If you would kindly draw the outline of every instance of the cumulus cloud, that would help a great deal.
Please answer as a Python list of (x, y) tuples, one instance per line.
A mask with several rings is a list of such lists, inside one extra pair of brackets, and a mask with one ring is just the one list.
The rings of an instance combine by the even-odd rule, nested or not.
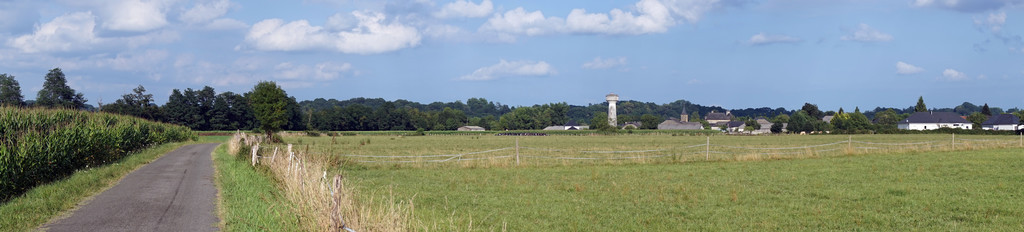
[(1006, 13), (1004, 12), (997, 13), (990, 13), (987, 17), (983, 19), (979, 18), (975, 18), (974, 21), (975, 25), (989, 30), (995, 33), (1001, 31), (1002, 27), (1006, 21)]
[(32, 34), (19, 36), (15, 38), (8, 40), (8, 45), (29, 53), (39, 52), (60, 51), (69, 51), (83, 49), (91, 47), (96, 44), (102, 42), (96, 35), (94, 31), (96, 24), (94, 15), (90, 12), (75, 12), (56, 17), (51, 21), (38, 26)]
[(963, 12), (981, 12), (1001, 9), (1005, 7), (1024, 4), (1024, 0), (913, 0), (910, 5), (917, 7), (928, 7), (946, 9)]
[(479, 30), (484, 31), (497, 32), (503, 40), (515, 40), (507, 38), (517, 35), (533, 36), (558, 33), (583, 34), (628, 35), (663, 33), (673, 26), (685, 22), (694, 23), (701, 19), (706, 12), (725, 6), (740, 4), (738, 0), (640, 0), (633, 5), (632, 10), (613, 9), (607, 13), (589, 13), (584, 9), (573, 9), (566, 18), (554, 17), (547, 17), (540, 11), (526, 11), (522, 7), (493, 15)]
[(472, 73), (458, 78), (461, 80), (472, 80), (476, 81), (489, 80), (493, 80), (498, 78), (514, 76), (543, 76), (555, 74), (556, 72), (553, 67), (549, 64), (543, 61), (507, 61), (503, 59), (497, 64), (480, 68), (476, 70)]
[(352, 65), (348, 63), (322, 62), (315, 65), (295, 64), (288, 62), (277, 64), (274, 68), (275, 72), (274, 76), (286, 80), (309, 80), (320, 81), (333, 80), (339, 77), (344, 73), (352, 70)]
[(924, 69), (920, 67), (916, 66), (900, 61), (896, 63), (896, 70), (897, 74), (899, 74), (906, 75), (919, 73), (924, 71)]
[(863, 23), (858, 25), (857, 29), (850, 34), (842, 36), (841, 39), (850, 41), (869, 42), (880, 42), (891, 41), (893, 38), (893, 36), (879, 31)]
[(607, 69), (626, 65), (627, 61), (626, 57), (610, 58), (595, 57), (592, 61), (587, 62), (582, 65), (582, 68), (589, 69)]
[(785, 35), (777, 35), (762, 33), (754, 35), (747, 41), (747, 44), (756, 46), (759, 45), (763, 45), (783, 43), (798, 43), (803, 41), (799, 38)]
[(955, 81), (967, 80), (968, 76), (964, 73), (953, 69), (945, 69), (943, 72), (943, 76), (946, 80)]
[(356, 27), (346, 31), (334, 32), (318, 26), (311, 26), (307, 20), (300, 20), (287, 23), (280, 19), (267, 19), (254, 24), (246, 36), (246, 41), (257, 50), (274, 51), (291, 51), (321, 49), (329, 49), (345, 53), (368, 54), (388, 52), (419, 45), (422, 36), (416, 28), (395, 22), (387, 23), (385, 15), (380, 13), (364, 12), (357, 11), (352, 13), (359, 22)]
[(105, 19), (102, 24), (103, 28), (111, 30), (128, 31), (148, 31), (162, 27), (168, 24), (166, 19), (165, 8), (172, 4), (170, 2), (160, 1), (124, 0), (119, 2), (115, 1), (106, 2), (106, 6), (102, 10)]
[(609, 14), (599, 13), (588, 13), (583, 9), (576, 9), (572, 10), (566, 20), (566, 25), (572, 32), (581, 33), (614, 34), (635, 34), (662, 33), (675, 24), (668, 8), (660, 2), (655, 0), (642, 0), (635, 4), (637, 15), (617, 9), (611, 10)]
[(473, 2), (466, 0), (459, 0), (447, 4), (439, 11), (434, 13), (434, 16), (440, 18), (456, 18), (460, 17), (475, 18), (485, 17), (491, 14), (493, 10), (493, 3), (489, 0), (485, 0), (478, 4), (474, 4)]
[(179, 18), (185, 23), (192, 24), (205, 23), (225, 15), (231, 6), (231, 2), (228, 0), (218, 0), (210, 2), (198, 4), (182, 13)]

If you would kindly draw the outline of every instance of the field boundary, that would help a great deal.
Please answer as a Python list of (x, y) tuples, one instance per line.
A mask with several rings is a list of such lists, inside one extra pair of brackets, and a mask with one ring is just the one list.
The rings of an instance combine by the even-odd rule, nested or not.
[(1024, 136), (1013, 139), (976, 139), (958, 138), (954, 133), (949, 140), (934, 140), (894, 143), (854, 140), (852, 136), (845, 140), (837, 140), (833, 142), (785, 147), (763, 146), (739, 146), (714, 144), (709, 136), (704, 144), (683, 145), (659, 149), (629, 150), (581, 150), (534, 147), (521, 145), (517, 138), (514, 146), (450, 154), (416, 154), (412, 155), (362, 154), (332, 154), (349, 161), (361, 163), (442, 163), (487, 160), (498, 163), (503, 159), (513, 159), (516, 166), (524, 159), (573, 160), (642, 160), (662, 158), (671, 158), (675, 160), (695, 161), (738, 160), (773, 158), (784, 158), (806, 156), (829, 156), (858, 154), (899, 153), (923, 151), (951, 151), (1017, 147), (1024, 147)]

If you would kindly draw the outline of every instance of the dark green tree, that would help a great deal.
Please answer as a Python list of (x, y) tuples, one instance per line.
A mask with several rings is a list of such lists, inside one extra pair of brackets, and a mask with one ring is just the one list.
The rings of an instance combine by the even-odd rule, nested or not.
[(589, 121), (589, 129), (603, 131), (616, 131), (618, 128), (610, 125), (609, 122), (607, 113), (600, 112), (594, 114), (593, 118)]
[(60, 68), (54, 68), (49, 71), (45, 78), (43, 87), (38, 93), (36, 101), (36, 105), (53, 108), (80, 109), (84, 109), (86, 100), (82, 93), (78, 93), (67, 85), (67, 81), (65, 75)]
[(896, 129), (898, 122), (902, 119), (899, 115), (895, 110), (891, 109), (886, 110), (875, 114), (875, 120), (880, 129)]
[(641, 127), (640, 129), (657, 129), (658, 125), (659, 124), (664, 121), (664, 119), (658, 116), (651, 114), (645, 114), (640, 117)]
[(21, 91), (19, 83), (14, 78), (14, 76), (6, 74), (0, 74), (0, 106), (24, 106), (24, 98)]
[(784, 128), (783, 123), (779, 122), (774, 122), (771, 127), (770, 129), (771, 133), (773, 133), (777, 134), (782, 132), (783, 128)]
[(980, 112), (975, 112), (967, 116), (967, 120), (973, 123), (973, 127), (971, 128), (977, 129), (981, 129), (981, 125), (984, 121), (988, 120), (988, 116)]
[(133, 89), (133, 93), (122, 95), (122, 98), (117, 100), (111, 104), (103, 105), (100, 110), (104, 112), (133, 116), (151, 120), (161, 120), (161, 109), (154, 103), (153, 94), (146, 94), (146, 90), (141, 84), (137, 88)]
[(928, 112), (928, 110), (924, 102), (923, 97), (924, 96), (920, 96), (918, 101), (914, 108), (915, 112)]
[(275, 82), (269, 81), (261, 81), (253, 88), (249, 95), (249, 99), (253, 108), (255, 117), (259, 124), (259, 129), (266, 133), (269, 139), (275, 133), (281, 130), (288, 122), (288, 114), (287, 107), (289, 99), (285, 91), (278, 86)]
[(981, 111), (981, 113), (985, 115), (990, 117), (992, 116), (992, 112), (987, 103), (985, 103), (982, 108)]
[(801, 110), (808, 114), (807, 115), (816, 120), (821, 119), (825, 116), (826, 116), (824, 112), (820, 111), (818, 107), (816, 105), (809, 103), (805, 103)]
[(807, 132), (814, 131), (815, 127), (814, 122), (818, 120), (812, 118), (806, 111), (800, 110), (795, 113), (790, 117), (788, 125), (786, 129), (791, 132), (795, 133), (800, 132)]

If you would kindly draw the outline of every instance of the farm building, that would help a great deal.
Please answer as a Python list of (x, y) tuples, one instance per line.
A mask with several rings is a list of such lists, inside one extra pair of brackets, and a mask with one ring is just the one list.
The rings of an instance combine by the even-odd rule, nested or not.
[(732, 117), (731, 113), (730, 111), (726, 111), (726, 113), (718, 113), (714, 111), (712, 111), (712, 112), (705, 116), (705, 121), (706, 121), (710, 124), (716, 125), (720, 125), (727, 122), (731, 121)]
[(657, 127), (658, 130), (702, 130), (704, 129), (702, 124), (698, 122), (691, 122), (683, 121), (676, 119), (669, 119), (659, 124)]
[(589, 126), (581, 126), (576, 122), (573, 120), (568, 121), (565, 125), (561, 125), (549, 126), (543, 129), (544, 130), (585, 130), (589, 129)]
[(742, 121), (730, 121), (728, 122), (727, 123), (727, 131), (732, 132), (743, 132), (745, 127), (746, 127), (746, 123)]
[(750, 133), (754, 134), (766, 134), (771, 133), (770, 129), (773, 123), (763, 118), (759, 118), (755, 121), (760, 125), (760, 129), (754, 131)]
[(835, 117), (832, 115), (827, 115), (829, 116), (825, 116), (821, 119), (826, 123), (831, 123), (831, 120)]
[(982, 123), (982, 129), (987, 130), (1018, 130), (1022, 128), (1020, 124), (1020, 120), (1017, 116), (1010, 114), (1000, 114), (990, 117), (989, 119)]
[(457, 127), (457, 131), (485, 131), (486, 129), (482, 127), (478, 126), (463, 126), (458, 128)]
[(916, 112), (906, 119), (899, 122), (898, 125), (898, 129), (911, 130), (932, 130), (942, 128), (952, 128), (971, 129), (973, 124), (956, 113), (950, 112)]

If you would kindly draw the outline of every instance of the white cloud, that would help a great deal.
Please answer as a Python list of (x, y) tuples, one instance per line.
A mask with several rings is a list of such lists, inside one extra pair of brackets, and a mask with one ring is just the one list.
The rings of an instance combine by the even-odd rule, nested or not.
[(510, 62), (503, 59), (497, 64), (480, 68), (476, 70), (471, 74), (460, 77), (461, 80), (492, 80), (503, 77), (514, 76), (543, 76), (555, 74), (556, 72), (551, 65), (543, 61), (514, 61)]
[(217, 0), (210, 2), (197, 4), (192, 8), (185, 11), (178, 17), (184, 22), (190, 24), (194, 24), (207, 22), (225, 15), (231, 6), (231, 2), (228, 0)]
[(964, 73), (953, 69), (945, 69), (943, 72), (943, 76), (946, 80), (955, 81), (967, 80), (968, 76)]
[(673, 14), (690, 23), (694, 23), (700, 20), (707, 12), (726, 4), (733, 4), (726, 0), (662, 0), (667, 7), (673, 12)]
[(296, 65), (289, 62), (279, 64), (274, 68), (275, 72), (274, 76), (286, 80), (301, 80), (324, 81), (336, 79), (344, 73), (352, 70), (352, 65), (349, 63), (343, 63), (325, 62), (314, 65), (310, 65), (300, 64)]
[(106, 2), (106, 7), (101, 11), (105, 17), (102, 26), (106, 29), (124, 31), (147, 31), (159, 28), (168, 24), (165, 13), (165, 7), (169, 6), (172, 2), (168, 2), (153, 0), (154, 1), (131, 0), (125, 0), (118, 2), (112, 1)]
[(747, 44), (752, 45), (765, 45), (779, 43), (798, 43), (803, 41), (799, 38), (785, 35), (776, 35), (760, 33), (751, 37), (747, 42)]
[(635, 34), (662, 33), (667, 31), (669, 27), (673, 26), (675, 22), (666, 6), (655, 0), (642, 0), (635, 4), (638, 15), (618, 9), (611, 10), (609, 14), (597, 13), (589, 14), (583, 9), (576, 9), (572, 10), (566, 19), (566, 24), (567, 28), (576, 33), (622, 34)]
[(157, 66), (161, 65), (165, 59), (170, 55), (166, 50), (147, 50), (143, 52), (128, 52), (120, 53), (114, 57), (102, 59), (94, 59), (97, 67), (109, 67), (115, 70), (130, 71), (141, 71), (150, 70)]
[(526, 12), (522, 7), (505, 12), (504, 14), (496, 14), (481, 26), (480, 30), (485, 31), (492, 31), (501, 33), (518, 34), (531, 36), (547, 34), (557, 31), (564, 25), (564, 20), (556, 17), (546, 18), (541, 11)]
[(459, 0), (447, 4), (439, 11), (434, 13), (434, 16), (440, 18), (455, 18), (460, 17), (477, 18), (489, 16), (493, 10), (493, 3), (489, 0), (484, 0), (479, 4), (474, 4), (473, 2), (466, 0)]
[(51, 21), (36, 27), (34, 33), (17, 37), (7, 41), (8, 45), (19, 49), (24, 52), (32, 53), (37, 52), (62, 51), (68, 51), (86, 49), (91, 47), (96, 44), (101, 42), (101, 39), (96, 36), (94, 29), (96, 25), (95, 18), (90, 12), (78, 12), (67, 14), (57, 17)]
[(994, 13), (990, 13), (986, 19), (981, 19), (975, 18), (974, 21), (975, 25), (991, 30), (993, 32), (997, 32), (1001, 31), (1002, 27), (1006, 21), (1006, 12), (999, 12), (998, 14)]
[(385, 16), (380, 13), (369, 13), (353, 12), (353, 14), (359, 21), (358, 27), (350, 31), (343, 31), (337, 34), (341, 38), (333, 43), (339, 51), (347, 53), (366, 54), (388, 52), (419, 45), (422, 37), (416, 28), (393, 22), (389, 24), (384, 24)]
[(842, 36), (841, 39), (844, 40), (864, 42), (878, 42), (891, 41), (893, 38), (893, 36), (888, 34), (883, 33), (863, 23), (858, 25), (858, 28), (851, 34)]
[(587, 62), (582, 65), (583, 68), (588, 69), (607, 69), (626, 65), (627, 61), (626, 57), (612, 58), (608, 58), (596, 57), (591, 61)]
[(897, 74), (907, 75), (910, 74), (914, 74), (919, 73), (924, 71), (924, 69), (901, 61), (900, 61), (896, 63), (896, 70)]
[(310, 25), (306, 20), (293, 21), (286, 24), (280, 19), (267, 19), (254, 24), (246, 36), (246, 41), (253, 45), (257, 50), (276, 51), (287, 51), (306, 50), (326, 47), (330, 36), (319, 27)]
[(318, 26), (311, 26), (307, 20), (292, 21), (286, 24), (281, 19), (267, 19), (253, 25), (246, 37), (246, 41), (258, 50), (275, 51), (291, 51), (321, 49), (332, 49), (343, 53), (368, 54), (388, 52), (419, 45), (422, 36), (416, 28), (395, 22), (385, 23), (385, 14), (359, 11), (352, 13), (355, 18), (359, 20), (358, 26), (346, 31), (332, 32)]

